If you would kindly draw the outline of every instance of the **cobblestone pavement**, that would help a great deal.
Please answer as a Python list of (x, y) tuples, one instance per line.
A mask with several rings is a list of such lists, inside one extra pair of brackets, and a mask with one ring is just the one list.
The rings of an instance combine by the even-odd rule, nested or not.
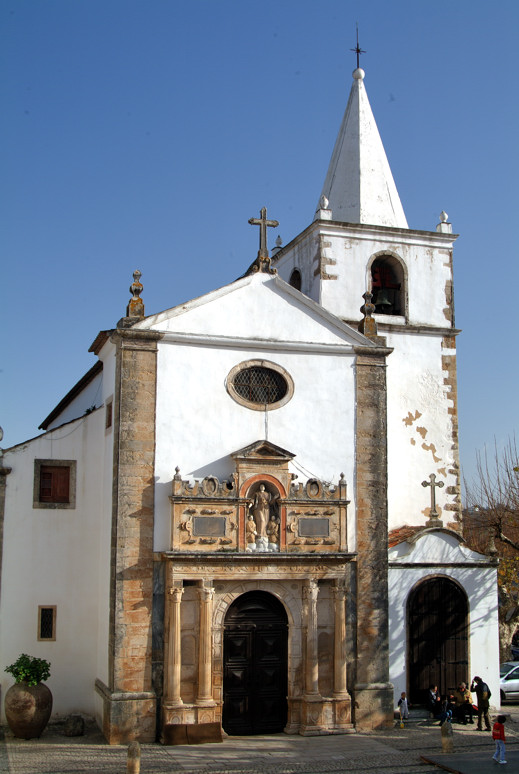
[[(438, 774), (440, 770), (433, 764), (424, 762), (421, 757), (439, 759), (455, 771), (465, 774), (480, 774), (497, 770), (491, 759), (494, 748), (490, 733), (477, 731), (475, 726), (454, 726), (454, 756), (442, 756), (441, 730), (428, 720), (382, 731), (335, 736), (313, 737), (279, 735), (256, 737), (229, 737), (221, 744), (166, 747), (158, 744), (142, 744), (141, 749), (141, 774), (158, 774), (162, 772), (176, 772), (184, 774), (325, 774), (329, 772), (379, 772), (383, 774), (402, 774), (406, 772), (421, 774)], [(73, 774), (77, 772), (95, 772), (99, 774), (122, 774), (126, 772), (127, 746), (108, 746), (97, 729), (90, 727), (84, 737), (68, 738), (59, 735), (59, 726), (50, 726), (39, 740), (17, 740), (7, 731), (0, 745), (0, 773), (5, 774)], [(519, 708), (515, 709), (507, 725), (507, 758), (509, 763), (504, 771), (519, 772)]]

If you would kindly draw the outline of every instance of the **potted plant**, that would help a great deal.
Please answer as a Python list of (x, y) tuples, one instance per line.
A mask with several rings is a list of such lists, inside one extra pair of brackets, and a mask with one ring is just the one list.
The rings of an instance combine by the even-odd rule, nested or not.
[(52, 693), (43, 681), (50, 677), (50, 663), (44, 659), (32, 657), (26, 654), (21, 654), (17, 660), (4, 670), (15, 678), (15, 684), (8, 689), (5, 696), (5, 712), (8, 725), (15, 736), (24, 739), (28, 739), (40, 736), (50, 717), (52, 709)]

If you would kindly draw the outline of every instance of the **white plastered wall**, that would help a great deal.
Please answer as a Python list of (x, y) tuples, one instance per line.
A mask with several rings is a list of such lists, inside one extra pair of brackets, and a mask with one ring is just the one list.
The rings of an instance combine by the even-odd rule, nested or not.
[[(181, 345), (165, 340), (159, 341), (157, 399), (155, 551), (168, 550), (170, 538), (170, 507), (171, 481), (178, 464), (182, 478), (200, 479), (208, 475), (215, 475), (222, 481), (235, 471), (231, 453), (264, 438), (296, 455), (292, 468), (302, 481), (314, 476), (337, 485), (341, 471), (345, 474), (350, 502), (348, 510), (348, 539), (350, 551), (354, 549), (354, 438), (355, 416), (354, 354), (324, 354), (230, 347)], [(269, 360), (287, 370), (294, 382), (294, 396), (281, 408), (264, 413), (241, 406), (229, 396), (225, 386), (226, 377), (233, 366), (251, 359)]]
[[(103, 487), (102, 492), (102, 507), (104, 515), (99, 524), (99, 563), (96, 581), (98, 598), (97, 623), (97, 637), (96, 650), (97, 666), (95, 678), (102, 680), (106, 686), (109, 682), (108, 669), (109, 643), (110, 593), (111, 531), (112, 527), (113, 469), (113, 454), (115, 413), (112, 405), (112, 426), (108, 428), (104, 427), (104, 434), (101, 442), (104, 449), (102, 464)], [(106, 405), (114, 400), (115, 378), (115, 347), (111, 342), (107, 342), (100, 353), (100, 358), (103, 362), (103, 378), (101, 398), (105, 408), (102, 413), (105, 421)], [(102, 724), (103, 703), (101, 697), (96, 693), (94, 698), (96, 719), (100, 728)]]
[[(430, 489), (424, 490), (420, 483), (432, 473), (445, 485), (436, 491), (438, 509), (446, 523), (453, 520), (457, 495), (456, 454), (453, 424), (454, 402), (444, 381), (450, 375), (443, 368), (442, 355), (456, 356), (456, 349), (443, 349), (443, 331), (452, 327), (446, 305), (452, 279), (451, 251), (454, 236), (433, 232), (417, 232), (405, 229), (362, 228), (346, 225), (316, 223), (293, 242), (275, 264), (280, 274), (287, 281), (293, 268), (297, 267), (303, 274), (303, 289), (339, 318), (361, 320), (362, 295), (370, 284), (370, 268), (374, 255), (390, 254), (400, 259), (406, 280), (407, 316), (374, 315), (380, 325), (391, 323), (398, 327), (380, 331), (393, 351), (387, 360), (388, 472), (389, 530), (404, 524), (417, 525), (424, 524), (430, 508)], [(338, 279), (320, 279), (318, 292), (313, 284), (319, 251), (325, 255), (324, 270)], [(421, 327), (406, 330), (407, 324)]]
[(421, 483), (433, 473), (445, 486), (436, 489), (437, 509), (446, 526), (453, 518), (457, 491), (450, 489), (458, 484), (456, 474), (451, 472), (456, 461), (453, 440), (452, 413), (448, 411), (455, 405), (448, 396), (444, 381), (447, 375), (442, 366), (442, 354), (455, 355), (455, 349), (441, 350), (441, 336), (431, 334), (397, 333), (387, 332), (387, 344), (394, 349), (387, 362), (388, 418), (388, 501), (390, 530), (404, 524), (424, 526), (428, 517), (431, 501), (431, 487), (424, 488)]
[(93, 408), (99, 407), (102, 403), (103, 377), (102, 372), (95, 376), (92, 380), (63, 410), (49, 425), (47, 429), (50, 430), (55, 429), (65, 423), (71, 421), (80, 417)]
[[(398, 697), (402, 691), (408, 691), (407, 678), (407, 604), (410, 593), (421, 581), (433, 577), (447, 577), (457, 582), (466, 593), (469, 609), (469, 660), (467, 680), (478, 674), (489, 684), (492, 694), (491, 705), (499, 707), (499, 664), (497, 568), (489, 565), (486, 558), (460, 545), (458, 538), (439, 532), (432, 532), (419, 539), (414, 545), (403, 542), (389, 552), (389, 591), (390, 679), (394, 687), (394, 696)], [(399, 563), (411, 564), (416, 566), (399, 566)]]
[[(51, 661), (51, 677), (47, 682), (54, 697), (53, 716), (75, 712), (94, 714), (94, 682), (97, 675), (97, 639), (98, 633), (100, 532), (103, 519), (103, 455), (99, 454), (100, 440), (104, 435), (104, 411), (97, 411), (5, 452), (4, 465), (13, 469), (7, 477), (2, 576), (2, 593), (0, 603), (0, 649), (4, 665), (12, 663), (22, 652)], [(34, 459), (77, 460), (76, 508), (33, 508)], [(38, 641), (38, 605), (56, 606), (56, 641)], [(3, 695), (12, 682), (12, 678), (2, 671), (0, 675)]]
[[(446, 306), (446, 284), (452, 280), (451, 255), (453, 236), (431, 232), (419, 232), (403, 229), (384, 229), (373, 227), (356, 228), (346, 225), (321, 225), (306, 231), (291, 244), (275, 263), (281, 276), (288, 282), (292, 268), (297, 267), (302, 272), (303, 280), (302, 290), (340, 318), (350, 320), (361, 320), (362, 295), (370, 286), (370, 266), (375, 256), (389, 254), (400, 260), (406, 274), (407, 292), (407, 319), (409, 323), (450, 328), (450, 321), (444, 310)], [(319, 294), (314, 287), (314, 273), (320, 266), (319, 255), (321, 259), (321, 268), (336, 279), (321, 278)], [(404, 322), (404, 317), (377, 315), (376, 320)]]

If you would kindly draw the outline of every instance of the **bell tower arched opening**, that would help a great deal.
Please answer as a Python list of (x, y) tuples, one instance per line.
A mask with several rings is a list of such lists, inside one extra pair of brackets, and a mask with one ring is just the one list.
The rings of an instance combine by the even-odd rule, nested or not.
[(405, 315), (406, 285), (404, 271), (402, 264), (393, 254), (383, 254), (375, 257), (371, 265), (370, 272), (371, 291), (373, 295), (372, 302), (375, 306), (376, 314), (401, 316)]

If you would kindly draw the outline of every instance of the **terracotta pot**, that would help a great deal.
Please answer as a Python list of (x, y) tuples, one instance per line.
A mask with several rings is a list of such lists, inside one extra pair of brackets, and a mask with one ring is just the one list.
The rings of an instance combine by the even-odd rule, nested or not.
[(47, 724), (52, 711), (52, 693), (44, 683), (40, 683), (35, 686), (30, 686), (22, 682), (10, 687), (5, 695), (5, 713), (8, 724), (15, 737), (26, 739), (39, 737)]

